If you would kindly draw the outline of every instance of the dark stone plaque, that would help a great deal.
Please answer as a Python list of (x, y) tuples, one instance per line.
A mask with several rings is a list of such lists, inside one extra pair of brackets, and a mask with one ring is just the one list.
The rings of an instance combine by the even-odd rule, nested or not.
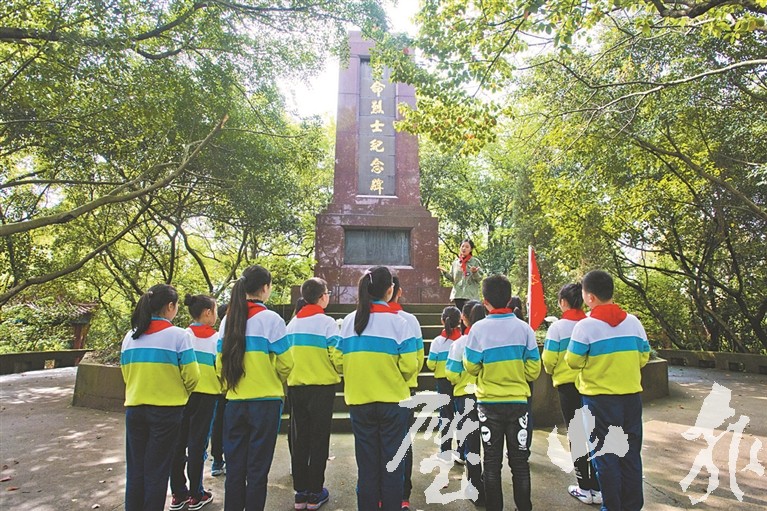
[(410, 230), (373, 230), (345, 229), (344, 265), (363, 265), (410, 266)]

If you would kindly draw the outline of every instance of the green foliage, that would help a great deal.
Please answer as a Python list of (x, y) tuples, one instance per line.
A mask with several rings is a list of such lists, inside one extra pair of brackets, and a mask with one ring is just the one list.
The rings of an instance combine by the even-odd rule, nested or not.
[[(693, 31), (734, 44), (764, 32), (767, 10), (763, 1), (737, 0), (730, 2), (699, 0), (690, 2), (593, 0), (577, 3), (560, 0), (514, 1), (500, 0), (424, 0), (416, 17), (420, 32), (415, 37), (395, 36), (380, 31), (372, 33), (379, 42), (378, 57), (394, 69), (394, 79), (415, 85), (418, 92), (417, 110), (404, 109), (401, 128), (430, 137), (448, 151), (459, 150), (466, 154), (475, 154), (486, 144), (496, 140), (495, 118), (512, 115), (513, 110), (503, 94), (527, 66), (524, 59), (531, 54), (546, 54), (547, 59), (566, 58), (578, 49), (595, 45), (594, 29), (609, 25), (620, 25), (624, 32), (650, 38), (669, 29), (682, 32)], [(622, 21), (627, 16), (629, 23)]]
[(70, 323), (73, 318), (73, 306), (67, 303), (59, 301), (53, 298), (44, 298), (33, 303), (17, 305), (3, 308), (0, 323), (0, 353), (9, 353), (31, 351), (40, 351), (70, 349), (73, 337), (73, 328)]
[[(61, 7), (58, 2), (15, 0), (0, 7), (0, 210), (0, 301), (7, 307), (40, 296), (71, 296), (76, 300), (100, 303), (89, 336), (89, 345), (115, 345), (127, 331), (129, 315), (143, 290), (160, 281), (174, 284), (181, 293), (207, 293), (225, 298), (229, 284), (247, 264), (263, 263), (275, 273), (275, 299), (281, 299), (312, 270), (314, 215), (329, 201), (333, 165), (329, 134), (317, 119), (296, 120), (288, 117), (276, 83), (281, 79), (302, 80), (320, 68), (328, 56), (345, 54), (347, 25), (383, 25), (383, 12), (377, 0), (333, 1), (320, 3), (288, 2), (273, 6), (257, 2), (100, 2), (77, 0)], [(229, 120), (214, 138), (206, 138), (224, 117)], [(134, 194), (130, 200), (109, 200), (128, 193)], [(78, 209), (90, 204), (95, 206), (82, 213)]]

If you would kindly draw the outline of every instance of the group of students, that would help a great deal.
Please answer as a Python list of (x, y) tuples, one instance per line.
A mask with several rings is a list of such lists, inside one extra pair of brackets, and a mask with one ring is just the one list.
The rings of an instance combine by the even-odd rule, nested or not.
[[(223, 451), (227, 464), (224, 510), (264, 510), (268, 477), (277, 439), (286, 383), (290, 415), (291, 462), (297, 510), (317, 510), (330, 499), (324, 482), (336, 385), (343, 379), (345, 400), (350, 412), (358, 471), (357, 502), (359, 511), (401, 511), (410, 509), (412, 445), (401, 463), (391, 466), (413, 423), (413, 409), (400, 405), (417, 391), (417, 376), (423, 363), (424, 347), (419, 322), (398, 304), (403, 289), (387, 267), (371, 267), (359, 279), (357, 309), (344, 318), (340, 328), (325, 312), (331, 294), (324, 280), (312, 277), (301, 286), (302, 302), (289, 324), (264, 305), (271, 293), (271, 276), (265, 268), (256, 265), (246, 268), (233, 287), (226, 314), (215, 332), (216, 304), (212, 297), (187, 295), (185, 302), (194, 321), (187, 330), (171, 325), (178, 308), (178, 294), (171, 285), (155, 285), (142, 296), (131, 319), (132, 328), (123, 341), (121, 363), (126, 386), (126, 443), (127, 457), (126, 510), (163, 510), (169, 477), (173, 496), (170, 510), (199, 510), (214, 498), (202, 485), (202, 467), (216, 401), (224, 391), (227, 403), (223, 415)], [(449, 395), (450, 403), (441, 408), (442, 451), (450, 451), (453, 415), (480, 424), (457, 445), (461, 460), (466, 460), (468, 479), (477, 492), (473, 502), (492, 511), (504, 509), (500, 475), (505, 454), (512, 472), (513, 498), (518, 511), (532, 510), (529, 460), (530, 383), (540, 375), (541, 359), (533, 330), (508, 307), (512, 288), (505, 276), (493, 275), (482, 280), (483, 300), (443, 310), (444, 331), (433, 341), (427, 364), (435, 373), (438, 392)], [(629, 437), (629, 453), (622, 458), (596, 457), (596, 476), (588, 460), (575, 460), (579, 484), (568, 491), (584, 503), (602, 503), (603, 509), (632, 511), (642, 507), (641, 470), (641, 411), (639, 369), (648, 360), (649, 348), (641, 323), (612, 304), (612, 278), (600, 271), (585, 275), (582, 295), (592, 312), (586, 319), (574, 294), (579, 285), (566, 286), (560, 294), (560, 305), (567, 304), (563, 318), (551, 326), (542, 359), (559, 390), (565, 419), (583, 404), (596, 416), (595, 437), (603, 442), (609, 426), (621, 426)]]

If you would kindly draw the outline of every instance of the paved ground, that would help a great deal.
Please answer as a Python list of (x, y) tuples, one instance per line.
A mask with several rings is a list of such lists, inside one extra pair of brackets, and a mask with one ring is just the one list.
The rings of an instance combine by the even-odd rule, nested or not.
[[(643, 451), (646, 509), (767, 510), (767, 476), (743, 469), (750, 463), (752, 446), (762, 466), (767, 466), (767, 447), (756, 453), (760, 445), (767, 446), (767, 375), (750, 375), (700, 369), (670, 368), (671, 396), (644, 405), (645, 437)], [(90, 509), (121, 510), (124, 490), (124, 427), (122, 414), (70, 407), (76, 370), (69, 368), (0, 376), (0, 509), (48, 511)], [(719, 472), (719, 486), (706, 501), (693, 506), (689, 498), (705, 494), (708, 475), (705, 471), (697, 477), (685, 494), (678, 483), (688, 474), (698, 453), (707, 445), (703, 439), (685, 440), (680, 434), (695, 424), (700, 409), (714, 382), (733, 390), (730, 405), (736, 412), (730, 423), (745, 415), (750, 418), (736, 452), (732, 432), (725, 433), (715, 447), (713, 460)], [(546, 457), (549, 431), (537, 430), (534, 436), (531, 461), (533, 484), (533, 502), (536, 510), (597, 509), (577, 502), (566, 494), (566, 488), (575, 478), (561, 471)], [(327, 472), (331, 501), (323, 508), (329, 511), (356, 510), (354, 494), (356, 475), (352, 437), (348, 434), (332, 436), (331, 458)], [(292, 510), (292, 484), (288, 469), (287, 444), (283, 435), (279, 440), (269, 482), (268, 510)], [(475, 509), (466, 500), (444, 505), (425, 503), (424, 491), (436, 475), (415, 473), (413, 507), (422, 510), (464, 511)], [(223, 478), (211, 478), (207, 464), (205, 483), (215, 493), (215, 500), (206, 510), (223, 510)], [(438, 451), (435, 444), (419, 435), (416, 444), (416, 456), (425, 457)], [(731, 448), (736, 461), (734, 467), (735, 482), (745, 495), (740, 503), (733, 494), (728, 460)], [(456, 467), (450, 471), (451, 484), (444, 492), (458, 491), (462, 468)], [(512, 509), (510, 475), (506, 468), (504, 479), (507, 509)]]

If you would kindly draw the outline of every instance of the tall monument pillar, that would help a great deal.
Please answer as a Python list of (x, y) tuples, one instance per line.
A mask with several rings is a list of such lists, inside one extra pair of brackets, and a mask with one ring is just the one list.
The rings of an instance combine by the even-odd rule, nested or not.
[(327, 209), (317, 217), (315, 257), (317, 261), (315, 275), (326, 280), (334, 293), (331, 298), (334, 303), (355, 303), (357, 299), (357, 283), (364, 270), (375, 265), (389, 266), (401, 280), (407, 301), (425, 303), (446, 301), (447, 297), (439, 282), (437, 233), (438, 221), (420, 204), (420, 180), (417, 136), (395, 131), (393, 123), (398, 117), (397, 104), (406, 103), (415, 107), (415, 92), (412, 86), (389, 82), (389, 70), (384, 68), (382, 77), (376, 77), (370, 65), (370, 49), (374, 43), (363, 39), (359, 32), (350, 32), (350, 58), (346, 68), (340, 69), (339, 84), (333, 200)]

